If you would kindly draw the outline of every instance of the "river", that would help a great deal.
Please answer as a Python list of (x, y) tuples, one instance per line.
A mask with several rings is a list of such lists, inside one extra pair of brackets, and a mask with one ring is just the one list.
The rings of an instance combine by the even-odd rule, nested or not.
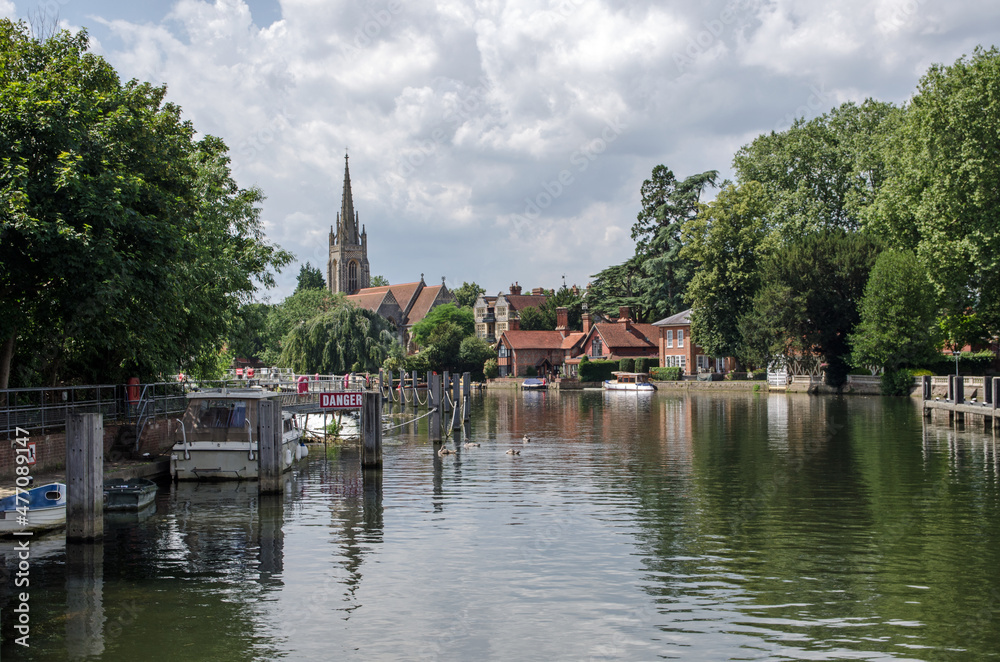
[[(470, 438), (482, 445), (440, 458), (427, 438), (426, 419), (386, 435), (383, 473), (362, 474), (355, 448), (319, 445), (289, 476), (283, 497), (258, 498), (255, 483), (163, 485), (153, 513), (108, 519), (103, 546), (67, 548), (57, 536), (35, 541), (30, 570), (30, 649), (16, 645), (11, 542), (2, 542), (8, 573), (1, 601), (4, 660), (887, 660), (979, 660), (1000, 658), (1000, 467), (994, 437), (971, 422), (965, 432), (923, 422), (917, 404), (907, 399), (743, 393), (493, 392), (475, 396)], [(393, 425), (415, 416), (410, 410), (391, 416)]]

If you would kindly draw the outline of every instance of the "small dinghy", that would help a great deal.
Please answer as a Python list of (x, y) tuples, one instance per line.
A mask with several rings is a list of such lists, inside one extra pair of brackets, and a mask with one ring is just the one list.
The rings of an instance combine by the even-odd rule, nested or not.
[(155, 497), (157, 489), (156, 483), (145, 478), (119, 479), (109, 479), (104, 481), (104, 509), (108, 511), (138, 511), (151, 503)]
[(37, 487), (0, 499), (0, 534), (10, 534), (22, 531), (41, 531), (64, 526), (66, 521), (66, 501), (67, 489), (64, 483), (52, 483)]

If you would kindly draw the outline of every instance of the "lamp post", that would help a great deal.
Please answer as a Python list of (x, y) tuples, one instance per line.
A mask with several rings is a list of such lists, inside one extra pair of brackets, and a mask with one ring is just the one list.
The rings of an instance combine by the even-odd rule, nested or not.
[(959, 374), (959, 358), (961, 354), (961, 351), (957, 350), (953, 350), (953, 354), (955, 358), (956, 366), (956, 376), (960, 375)]

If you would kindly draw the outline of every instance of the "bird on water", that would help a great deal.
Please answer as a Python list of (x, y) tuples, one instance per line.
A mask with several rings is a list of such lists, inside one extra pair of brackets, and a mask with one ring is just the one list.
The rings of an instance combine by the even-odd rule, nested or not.
[(511, 455), (520, 455), (520, 451), (512, 448), (511, 448), (506, 451), (506, 454)]
[(482, 443), (474, 442), (468, 442), (464, 444), (464, 448), (480, 447)]
[(522, 443), (526, 444), (531, 442), (531, 438), (527, 435), (524, 435), (522, 439)]
[(457, 452), (454, 450), (449, 449), (446, 447), (442, 447), (438, 452), (438, 456), (443, 456), (451, 454), (455, 454)]

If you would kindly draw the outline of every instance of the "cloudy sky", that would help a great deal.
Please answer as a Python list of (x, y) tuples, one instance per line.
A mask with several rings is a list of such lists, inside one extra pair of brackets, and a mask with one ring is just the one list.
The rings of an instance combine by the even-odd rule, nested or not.
[(294, 253), (299, 261), (279, 277), (279, 288), (264, 295), (278, 301), (293, 290), (299, 263), (326, 264), (328, 231), (340, 207), (345, 149), (349, 148), (355, 206), (368, 230), (370, 269), (394, 282), (446, 279), (450, 287), (474, 280), (494, 294), (516, 280), (526, 288), (586, 283), (598, 270), (627, 258), (635, 249), (629, 233), (640, 205), (639, 187), (655, 165), (666, 164), (679, 178), (714, 168), (729, 175), (733, 152), (760, 133), (785, 128), (795, 116), (813, 117), (840, 103), (873, 97), (903, 104), (931, 63), (950, 63), (976, 47), (1000, 43), (1000, 3), (964, 0), (707, 0), (698, 2), (621, 0), (197, 0), (138, 2), (131, 0), (0, 0), (0, 16), (55, 15), (65, 28), (87, 27), (95, 49), (125, 77), (163, 83), (200, 132), (221, 136), (231, 148), (236, 176), (242, 186), (258, 185), (268, 197), (263, 210), (269, 239)]

